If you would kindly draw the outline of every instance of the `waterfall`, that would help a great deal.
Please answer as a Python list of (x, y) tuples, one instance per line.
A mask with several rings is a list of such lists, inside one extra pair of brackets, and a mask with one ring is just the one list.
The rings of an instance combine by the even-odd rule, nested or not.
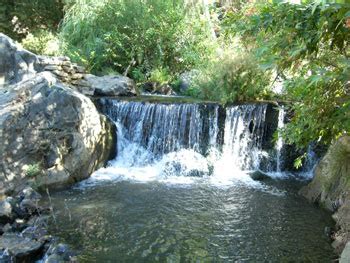
[(131, 101), (126, 101), (111, 99), (100, 99), (100, 109), (115, 122), (117, 127), (117, 155), (107, 168), (102, 168), (93, 176), (102, 180), (109, 178), (126, 178), (143, 181), (156, 180), (160, 181), (164, 180), (187, 181), (189, 177), (194, 178), (210, 178), (215, 181), (246, 180), (252, 180), (246, 172), (261, 169), (261, 163), (270, 158), (268, 152), (275, 147), (271, 142), (273, 133), (277, 127), (275, 109), (269, 104), (253, 104), (237, 105), (224, 108), (216, 103), (158, 103)]
[[(108, 115), (117, 123), (118, 128), (123, 130), (123, 138), (144, 148), (155, 156), (160, 157), (167, 153), (174, 152), (183, 149), (190, 149), (203, 154), (207, 151), (208, 147), (216, 145), (219, 134), (219, 105), (213, 104), (208, 105), (192, 104), (171, 104), (149, 103), (138, 102), (116, 101), (114, 100), (105, 107)], [(122, 150), (120, 147), (121, 142), (119, 140), (118, 150)]]
[(278, 139), (276, 145), (276, 169), (277, 173), (281, 173), (281, 164), (283, 163), (282, 154), (281, 149), (282, 151), (283, 143), (283, 139), (281, 133), (281, 131), (284, 127), (284, 125), (285, 111), (283, 107), (282, 106), (279, 110), (278, 123)]
[(241, 105), (227, 108), (226, 113), (225, 131), (224, 140), (223, 155), (227, 156), (231, 159), (235, 166), (243, 170), (258, 169), (260, 162), (259, 156), (261, 152), (264, 133), (264, 128), (267, 105)]

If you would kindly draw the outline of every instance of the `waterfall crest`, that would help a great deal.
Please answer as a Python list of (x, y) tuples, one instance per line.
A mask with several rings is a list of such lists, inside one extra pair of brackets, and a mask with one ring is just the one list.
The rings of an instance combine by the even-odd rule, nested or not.
[(117, 145), (118, 153), (115, 159), (109, 163), (109, 167), (100, 170), (93, 176), (102, 180), (112, 177), (145, 181), (156, 180), (160, 181), (164, 180), (185, 181), (200, 178), (208, 178), (222, 181), (241, 180), (251, 180), (247, 172), (259, 170), (266, 172), (273, 172), (276, 178), (276, 170), (281, 173), (281, 150), (283, 143), (280, 138), (276, 145), (272, 142), (273, 133), (283, 125), (284, 111), (280, 111), (270, 104), (251, 104), (237, 105), (224, 108), (218, 104), (212, 103), (205, 104), (187, 103), (157, 103), (101, 99), (100, 103), (103, 112), (115, 122), (117, 127)]

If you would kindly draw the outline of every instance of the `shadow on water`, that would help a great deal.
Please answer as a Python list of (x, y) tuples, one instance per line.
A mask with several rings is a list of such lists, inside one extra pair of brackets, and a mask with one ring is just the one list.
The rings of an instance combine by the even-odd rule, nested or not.
[[(56, 213), (57, 225), (53, 224), (51, 226), (53, 232), (81, 252), (80, 261), (85, 262), (152, 262), (158, 261), (182, 262), (224, 262), (231, 261), (254, 262), (330, 262), (334, 257), (329, 240), (324, 233), (325, 227), (334, 225), (329, 213), (314, 207), (296, 193), (303, 182), (291, 180), (270, 180), (264, 181), (265, 188), (257, 188), (237, 183), (225, 188), (215, 187), (204, 181), (190, 185), (169, 185), (157, 182), (139, 183), (124, 181), (77, 189), (55, 194), (52, 198)], [(266, 188), (274, 191), (265, 191)]]

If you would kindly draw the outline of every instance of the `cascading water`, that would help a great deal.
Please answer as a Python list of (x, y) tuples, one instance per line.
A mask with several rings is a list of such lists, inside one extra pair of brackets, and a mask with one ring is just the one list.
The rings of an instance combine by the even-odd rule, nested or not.
[(261, 154), (264, 131), (265, 120), (267, 105), (241, 105), (227, 108), (226, 112), (225, 133), (223, 151), (224, 156), (231, 159), (231, 161), (235, 167), (238, 167), (242, 170), (259, 169), (260, 160), (259, 155)]
[(277, 168), (276, 169), (277, 173), (281, 173), (281, 164), (283, 161), (282, 157), (282, 152), (281, 152), (283, 145), (283, 139), (280, 133), (281, 129), (285, 128), (284, 127), (285, 110), (282, 106), (279, 110), (278, 123), (278, 139), (276, 145), (276, 164)]
[(122, 137), (132, 143), (138, 144), (152, 154), (158, 157), (170, 152), (174, 152), (183, 149), (191, 149), (197, 152), (204, 154), (209, 145), (216, 145), (217, 139), (219, 135), (219, 106), (214, 104), (212, 105), (186, 104), (161, 104), (134, 102), (117, 101), (112, 101), (106, 108), (107, 114), (116, 122), (120, 129), (126, 130)]
[[(331, 218), (298, 196), (297, 192), (305, 182), (294, 180), (272, 180), (254, 181), (250, 176), (261, 173), (255, 170), (272, 171), (271, 176), (279, 176), (276, 170), (276, 151), (285, 154), (287, 147), (273, 144), (273, 134), (277, 130), (278, 110), (270, 104), (248, 104), (224, 108), (216, 104), (191, 104), (132, 102), (103, 99), (100, 103), (101, 110), (115, 122), (117, 127), (117, 156), (108, 166), (97, 171), (90, 178), (64, 193), (54, 193), (48, 201), (57, 219), (51, 224), (54, 234), (81, 253), (81, 262), (275, 262), (331, 262), (332, 249), (324, 233), (325, 226), (330, 226)], [(284, 165), (278, 165), (283, 172)]]
[(111, 161), (109, 167), (100, 170), (92, 177), (101, 179), (125, 177), (136, 180), (169, 180), (173, 179), (178, 182), (188, 181), (190, 177), (209, 177), (213, 181), (226, 182), (237, 179), (252, 181), (245, 171), (250, 171), (259, 169), (262, 157), (266, 157), (263, 144), (268, 126), (266, 119), (268, 104), (252, 104), (232, 106), (225, 109), (216, 104), (181, 104), (171, 103), (167, 104), (111, 100), (106, 99), (102, 101), (102, 109), (117, 125), (117, 144), (118, 154), (115, 160)]

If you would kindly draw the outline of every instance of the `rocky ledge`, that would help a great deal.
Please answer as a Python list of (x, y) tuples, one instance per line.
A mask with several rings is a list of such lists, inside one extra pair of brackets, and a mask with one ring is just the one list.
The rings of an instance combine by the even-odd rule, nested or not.
[(57, 262), (76, 262), (76, 255), (67, 245), (61, 244), (53, 237), (49, 235), (47, 230), (48, 220), (52, 210), (48, 207), (43, 207), (39, 205), (41, 195), (29, 187), (27, 187), (14, 197), (8, 197), (4, 200), (0, 202), (0, 262), (34, 262), (40, 258), (42, 263)]
[[(333, 245), (337, 252), (340, 253), (344, 250), (342, 257), (347, 256), (344, 254), (350, 255), (350, 227), (350, 136), (343, 136), (330, 147), (327, 153), (317, 166), (315, 170), (315, 174), (314, 178), (310, 184), (302, 189), (301, 192), (307, 199), (333, 212), (333, 217), (336, 222), (336, 228), (333, 236), (334, 240)], [(348, 247), (344, 251), (345, 246)], [(346, 263), (350, 261), (342, 261)], [(347, 260), (350, 260), (349, 255)]]
[(68, 246), (60, 243), (53, 237), (49, 235), (47, 229), (49, 217), (53, 210), (48, 207), (43, 207), (39, 205), (41, 195), (29, 187), (27, 187), (14, 197), (8, 197), (0, 202), (0, 262), (34, 262), (40, 259), (42, 263), (57, 262), (77, 262), (76, 255)]
[(84, 68), (73, 63), (67, 58), (38, 56), (20, 47), (8, 37), (0, 33), (0, 198), (6, 194), (17, 193), (28, 184), (38, 190), (62, 188), (86, 178), (97, 169), (105, 164), (113, 154), (115, 146), (115, 124), (99, 113), (91, 99), (92, 96), (136, 96), (136, 87), (134, 81), (126, 77), (120, 76), (109, 76), (99, 77), (86, 73)]

